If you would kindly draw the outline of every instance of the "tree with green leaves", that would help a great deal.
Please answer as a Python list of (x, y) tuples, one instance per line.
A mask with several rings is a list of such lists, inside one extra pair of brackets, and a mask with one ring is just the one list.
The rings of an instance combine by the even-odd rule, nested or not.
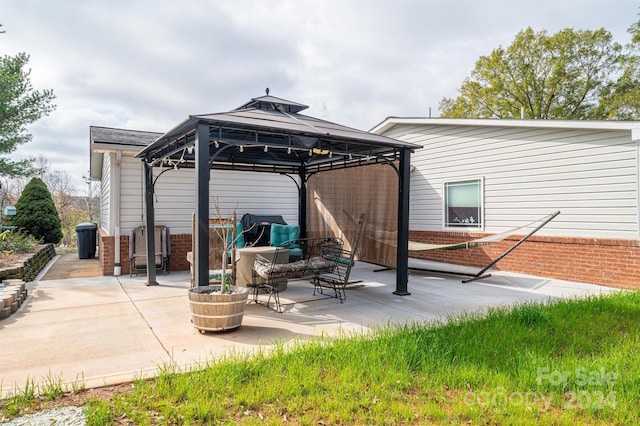
[(20, 197), (15, 205), (16, 209), (16, 215), (11, 219), (11, 224), (19, 228), (32, 235), (44, 243), (59, 243), (63, 236), (61, 222), (58, 212), (55, 206), (51, 195), (45, 183), (40, 178), (32, 178), (25, 187)]
[(30, 70), (26, 69), (30, 57), (24, 53), (20, 53), (15, 56), (5, 56), (0, 58), (0, 175), (7, 176), (25, 176), (34, 172), (30, 160), (12, 161), (5, 155), (12, 153), (20, 145), (30, 141), (33, 136), (27, 131), (26, 126), (51, 113), (55, 108), (53, 101), (55, 97), (52, 90), (34, 90), (30, 81)]
[(619, 118), (624, 119), (637, 120), (640, 116), (640, 20), (629, 27), (628, 32), (631, 36), (631, 43), (626, 47), (626, 51), (621, 60), (621, 71), (616, 83), (608, 100), (612, 108), (617, 108), (619, 114)]
[(640, 117), (640, 107), (638, 95), (638, 61), (634, 49), (625, 50), (619, 43), (614, 42), (610, 33), (602, 28), (594, 31), (565, 29), (553, 35), (548, 35), (546, 31), (534, 32), (530, 27), (518, 33), (509, 47), (495, 49), (490, 55), (480, 57), (471, 74), (462, 84), (457, 98), (443, 98), (440, 104), (441, 117), (469, 118), (585, 119), (598, 120), (621, 119), (636, 119)]

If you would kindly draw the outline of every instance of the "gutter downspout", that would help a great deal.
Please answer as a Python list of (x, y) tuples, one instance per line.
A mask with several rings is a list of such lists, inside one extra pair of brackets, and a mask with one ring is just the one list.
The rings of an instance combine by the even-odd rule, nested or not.
[(114, 193), (112, 198), (114, 207), (113, 211), (114, 223), (114, 276), (121, 276), (121, 256), (120, 237), (121, 231), (120, 227), (121, 223), (120, 207), (121, 187), (121, 171), (122, 153), (119, 149), (116, 153), (116, 162), (113, 186)]
[(632, 142), (635, 142), (636, 148), (636, 210), (636, 239), (640, 241), (640, 128), (634, 126), (631, 130), (631, 138)]
[(636, 191), (637, 213), (637, 232), (636, 239), (640, 240), (640, 138), (635, 139), (636, 145), (636, 158), (637, 162), (636, 167), (636, 173), (637, 187)]

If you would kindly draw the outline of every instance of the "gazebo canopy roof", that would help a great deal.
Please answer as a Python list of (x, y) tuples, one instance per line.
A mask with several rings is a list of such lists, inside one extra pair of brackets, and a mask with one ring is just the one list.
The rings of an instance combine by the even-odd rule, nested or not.
[(419, 146), (300, 114), (308, 106), (268, 95), (255, 98), (230, 112), (192, 115), (135, 155), (155, 167), (194, 167), (195, 155), (193, 151), (196, 129), (201, 123), (209, 126), (209, 161), (211, 168), (273, 172), (278, 173), (298, 173), (302, 170), (309, 173), (397, 160), (402, 150), (408, 149), (412, 151), (421, 147)]

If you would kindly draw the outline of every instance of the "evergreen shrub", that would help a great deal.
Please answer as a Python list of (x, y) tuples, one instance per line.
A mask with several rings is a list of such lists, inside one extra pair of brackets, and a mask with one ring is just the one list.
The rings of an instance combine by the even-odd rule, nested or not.
[(21, 230), (31, 235), (43, 243), (51, 243), (56, 244), (60, 242), (63, 236), (61, 221), (51, 195), (46, 185), (41, 179), (34, 177), (25, 187), (20, 197), (15, 205), (16, 209), (16, 214), (11, 221), (12, 225), (16, 226)]

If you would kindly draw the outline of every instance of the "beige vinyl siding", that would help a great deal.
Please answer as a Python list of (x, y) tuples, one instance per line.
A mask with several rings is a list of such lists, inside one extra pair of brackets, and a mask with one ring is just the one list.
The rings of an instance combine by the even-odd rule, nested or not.
[(606, 238), (638, 238), (638, 154), (637, 143), (631, 140), (630, 131), (606, 130), (438, 125), (398, 125), (384, 135), (425, 146), (412, 155), (413, 170), (411, 178), (410, 228), (417, 230), (442, 230), (442, 182), (484, 177), (485, 232), (498, 232), (517, 226), (556, 210), (561, 210), (561, 215), (543, 229), (540, 234)]
[(110, 214), (111, 190), (111, 163), (109, 154), (103, 154), (103, 172), (100, 184), (100, 226), (104, 231), (109, 232), (110, 222), (111, 219)]
[[(217, 201), (222, 215), (230, 215), (235, 211), (239, 219), (246, 213), (270, 215), (281, 215), (288, 224), (298, 224), (298, 206), (297, 187), (289, 177), (274, 174), (231, 171), (212, 171), (211, 175), (209, 200), (211, 216), (216, 216), (215, 205)], [(191, 233), (191, 215), (195, 208), (196, 191), (195, 186), (195, 171), (190, 169), (168, 170), (155, 181), (155, 223), (169, 226), (171, 233)], [(123, 233), (128, 233), (136, 226), (144, 222), (144, 201), (142, 167), (140, 160), (130, 157), (123, 157), (122, 166), (121, 199), (121, 227)], [(154, 178), (159, 175), (161, 169), (154, 169)]]

